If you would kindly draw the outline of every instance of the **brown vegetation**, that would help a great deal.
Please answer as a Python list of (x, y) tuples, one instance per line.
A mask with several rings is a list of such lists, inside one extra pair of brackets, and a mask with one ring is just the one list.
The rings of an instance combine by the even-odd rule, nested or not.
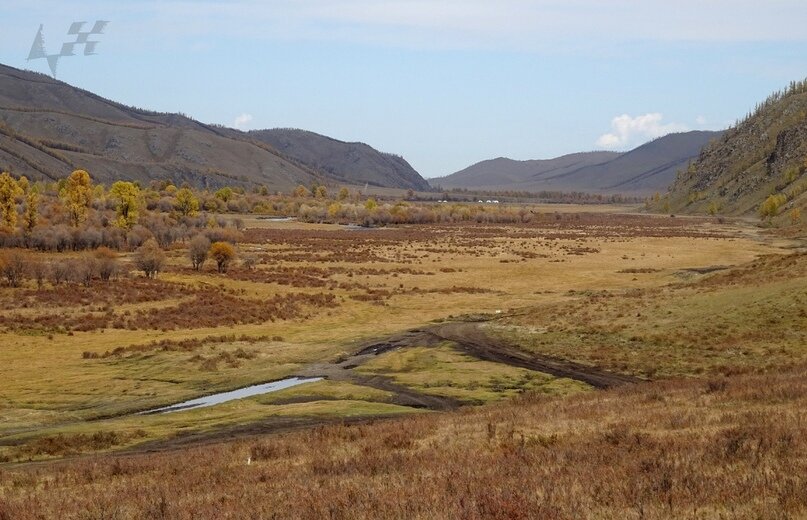
[(807, 397), (803, 366), (781, 375), (745, 376), (725, 380), (668, 382), (642, 385), (560, 399), (525, 395), (510, 402), (463, 412), (421, 416), (354, 426), (332, 426), (255, 440), (194, 448), (170, 453), (96, 458), (0, 472), (0, 512), (9, 518), (33, 518), (82, 512), (93, 517), (139, 518), (160, 512), (165, 518), (231, 517), (318, 518), (663, 518), (692, 516), (698, 518), (799, 518), (807, 512), (807, 433), (804, 413)]

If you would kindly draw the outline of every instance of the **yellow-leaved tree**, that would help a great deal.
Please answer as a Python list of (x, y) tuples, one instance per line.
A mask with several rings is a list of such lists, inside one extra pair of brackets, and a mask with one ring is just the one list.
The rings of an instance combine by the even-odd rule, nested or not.
[(0, 176), (0, 225), (8, 228), (12, 230), (15, 228), (17, 221), (17, 213), (16, 202), (17, 198), (23, 194), (23, 191), (15, 179), (8, 172), (3, 172)]
[(23, 216), (24, 222), (24, 228), (27, 233), (31, 233), (39, 220), (39, 205), (40, 197), (38, 188), (35, 185), (28, 190), (25, 196), (25, 208)]
[(117, 217), (116, 223), (119, 227), (127, 229), (131, 228), (137, 222), (142, 199), (140, 188), (135, 184), (131, 182), (121, 181), (117, 181), (111, 187), (109, 191), (109, 195), (115, 202), (115, 206)]
[(199, 207), (199, 200), (194, 195), (192, 191), (188, 188), (182, 188), (176, 192), (176, 199), (175, 208), (184, 216), (194, 216), (198, 213)]
[(71, 224), (76, 227), (86, 220), (93, 196), (93, 187), (91, 178), (88, 172), (84, 170), (75, 170), (67, 179), (60, 194), (63, 200), (70, 219)]
[(226, 242), (220, 241), (214, 243), (210, 246), (209, 255), (216, 263), (218, 272), (225, 273), (230, 263), (235, 257), (235, 251), (232, 245)]
[(310, 191), (303, 185), (299, 185), (294, 189), (293, 194), (294, 197), (302, 198), (310, 196)]

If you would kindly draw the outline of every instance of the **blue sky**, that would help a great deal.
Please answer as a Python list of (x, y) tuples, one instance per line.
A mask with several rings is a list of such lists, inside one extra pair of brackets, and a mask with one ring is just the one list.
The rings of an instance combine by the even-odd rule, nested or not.
[(249, 129), (280, 127), (304, 128), (344, 140), (363, 141), (382, 150), (402, 155), (427, 178), (448, 174), (484, 159), (503, 156), (519, 159), (547, 158), (582, 150), (604, 149), (625, 150), (670, 131), (725, 128), (773, 91), (807, 75), (807, 2), (788, 0), (753, 1), (741, 0), (364, 0), (100, 1), (3, 0), (0, 4), (0, 63), (48, 73), (45, 60), (25, 62), (39, 24), (43, 24), (47, 52), (57, 53), (72, 21), (110, 20), (95, 56), (62, 58), (57, 78), (123, 103), (161, 111), (182, 112), (202, 121)]

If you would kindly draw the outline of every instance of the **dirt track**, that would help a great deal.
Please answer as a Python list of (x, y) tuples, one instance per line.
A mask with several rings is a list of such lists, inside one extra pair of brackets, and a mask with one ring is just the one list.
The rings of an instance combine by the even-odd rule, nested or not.
[(461, 351), (479, 359), (501, 363), (546, 373), (556, 376), (582, 381), (598, 389), (610, 388), (621, 385), (642, 382), (641, 378), (609, 372), (567, 360), (529, 353), (486, 334), (478, 323), (450, 323), (432, 326), (424, 329), (424, 333), (432, 335), (440, 339), (454, 342)]
[[(365, 374), (352, 370), (377, 356), (393, 350), (415, 347), (427, 347), (450, 341), (462, 352), (482, 360), (505, 364), (581, 381), (600, 389), (641, 382), (639, 378), (608, 372), (566, 360), (533, 354), (486, 334), (478, 322), (452, 322), (415, 329), (363, 344), (354, 354), (337, 362), (312, 364), (294, 375), (305, 377), (323, 377), (337, 381), (345, 381), (386, 391), (393, 394), (392, 403), (411, 407), (442, 411), (452, 410), (464, 405), (461, 401), (448, 397), (426, 394), (394, 382), (389, 376)], [(150, 442), (122, 451), (119, 455), (168, 450), (272, 433), (279, 433), (335, 423), (351, 423), (378, 420), (378, 417), (339, 419), (304, 417), (294, 418), (274, 417), (253, 423), (225, 428), (211, 432), (203, 432), (182, 435), (175, 438)], [(314, 395), (306, 400), (320, 398)]]

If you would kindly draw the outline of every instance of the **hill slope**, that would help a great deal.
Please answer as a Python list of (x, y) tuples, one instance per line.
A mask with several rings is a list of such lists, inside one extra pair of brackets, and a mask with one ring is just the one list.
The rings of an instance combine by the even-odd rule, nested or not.
[(313, 182), (360, 184), (373, 179), (377, 185), (402, 188), (409, 187), (418, 174), (413, 170), (398, 178), (396, 172), (364, 170), (360, 178), (348, 174), (335, 176), (328, 173), (329, 163), (322, 161), (320, 170), (288, 157), (248, 133), (198, 122), (182, 115), (151, 112), (122, 105), (40, 74), (0, 65), (0, 168), (35, 178), (60, 178), (76, 168), (86, 168), (98, 181), (170, 179), (177, 183), (186, 182), (203, 188), (225, 185), (266, 185), (275, 190), (288, 190), (301, 183), (307, 185)]
[(716, 212), (730, 214), (758, 214), (763, 202), (772, 194), (781, 197), (773, 213), (782, 215), (788, 210), (807, 207), (807, 175), (807, 81), (793, 84), (785, 91), (775, 93), (744, 120), (729, 130), (717, 141), (705, 148), (690, 168), (679, 176), (663, 202), (670, 209), (681, 212)]
[(353, 183), (368, 183), (375, 186), (392, 186), (417, 190), (429, 190), (431, 185), (401, 157), (380, 152), (364, 143), (348, 143), (308, 131), (296, 129), (270, 129), (253, 131), (247, 133), (251, 138), (269, 145), (286, 155), (309, 167), (323, 172), (335, 179)]
[(623, 154), (608, 152), (594, 152), (569, 155), (546, 161), (515, 161), (504, 159), (483, 162), (444, 178), (434, 179), (432, 183), (447, 187), (453, 187), (534, 191), (574, 191), (635, 194), (651, 194), (656, 191), (664, 191), (675, 178), (675, 172), (686, 165), (697, 156), (704, 145), (719, 136), (719, 132), (694, 131), (664, 136)]
[(468, 188), (505, 189), (514, 185), (522, 185), (539, 182), (554, 175), (562, 175), (584, 167), (604, 163), (621, 155), (613, 152), (591, 152), (571, 154), (548, 160), (532, 160), (520, 161), (502, 157), (480, 162), (448, 176), (431, 180), (432, 184), (441, 186), (445, 188)]

